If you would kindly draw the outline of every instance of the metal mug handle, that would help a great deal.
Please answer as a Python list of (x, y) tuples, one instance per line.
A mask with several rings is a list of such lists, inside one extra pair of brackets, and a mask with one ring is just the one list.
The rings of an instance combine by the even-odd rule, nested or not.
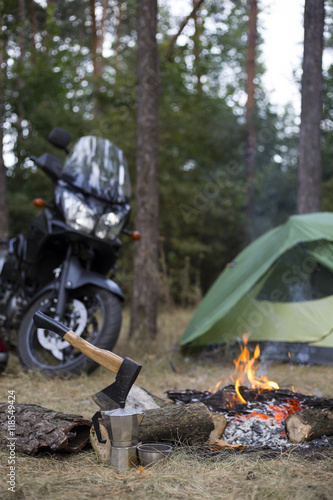
[(99, 423), (99, 421), (102, 417), (101, 413), (102, 412), (98, 411), (93, 415), (92, 420), (96, 434), (99, 443), (105, 444), (107, 440), (103, 440), (101, 434)]

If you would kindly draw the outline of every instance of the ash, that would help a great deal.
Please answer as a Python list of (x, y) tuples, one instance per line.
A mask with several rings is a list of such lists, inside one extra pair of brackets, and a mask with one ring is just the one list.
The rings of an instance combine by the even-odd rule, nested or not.
[(255, 416), (248, 418), (242, 417), (240, 420), (228, 419), (228, 423), (223, 435), (223, 439), (229, 444), (233, 444), (251, 446), (269, 447), (274, 449), (284, 447), (288, 445), (288, 441), (284, 431), (283, 425), (272, 418), (265, 420)]
[(289, 443), (285, 432), (284, 423), (274, 419), (274, 413), (264, 404), (258, 404), (258, 402), (254, 405), (248, 404), (248, 406), (252, 406), (252, 410), (262, 415), (266, 416), (266, 419), (256, 415), (252, 415), (240, 414), (231, 416), (225, 415), (227, 419), (227, 425), (223, 435), (223, 439), (230, 444), (260, 447), (268, 447), (272, 449), (287, 447)]

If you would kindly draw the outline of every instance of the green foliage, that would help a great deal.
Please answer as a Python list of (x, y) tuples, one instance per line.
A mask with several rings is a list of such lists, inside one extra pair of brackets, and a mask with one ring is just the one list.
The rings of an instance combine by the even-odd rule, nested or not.
[(223, 100), (203, 93), (200, 98), (187, 90), (179, 75), (175, 79), (173, 73), (168, 72), (169, 63), (162, 70), (164, 89), (161, 110), (161, 141), (160, 178), (161, 200), (161, 233), (165, 240), (165, 250), (170, 272), (177, 274), (182, 270), (186, 256), (190, 258), (192, 283), (198, 269), (202, 270), (201, 283), (205, 290), (215, 278), (222, 262), (227, 262), (231, 253), (238, 251), (242, 238), (242, 216), (244, 185), (244, 175), (241, 155), (238, 149), (243, 131), (232, 111)]
[[(160, 115), (160, 228), (168, 281), (173, 299), (180, 303), (192, 303), (200, 296), (199, 287), (205, 292), (224, 267), (244, 245), (249, 235), (244, 216), (246, 185), (244, 166), (245, 136), (244, 114), (245, 60), (247, 21), (247, 1), (207, 0), (201, 10), (196, 32), (194, 22), (190, 20), (185, 30), (187, 43), (175, 46), (172, 61), (164, 59), (172, 36), (178, 26), (162, 2), (159, 15), (159, 38), (162, 84)], [(12, 234), (25, 230), (35, 209), (29, 205), (34, 196), (51, 198), (53, 186), (43, 173), (35, 170), (27, 157), (48, 151), (60, 155), (45, 139), (54, 126), (63, 127), (70, 132), (74, 140), (85, 134), (95, 134), (107, 137), (123, 149), (128, 159), (133, 185), (135, 180), (136, 116), (136, 1), (108, 2), (104, 29), (108, 35), (105, 40), (106, 52), (98, 57), (102, 69), (101, 76), (94, 76), (92, 60), (92, 27), (88, 1), (48, 2), (47, 10), (34, 2), (36, 23), (34, 30), (29, 15), (23, 27), (19, 20), (17, 4), (8, 0), (4, 2), (5, 43), (8, 62), (6, 75), (7, 129), (15, 140), (14, 154), (17, 160), (8, 178)], [(285, 148), (284, 121), (270, 111), (262, 89), (258, 86), (258, 164), (256, 213), (261, 228), (275, 223), (292, 211), (295, 188), (295, 168), (292, 155)], [(126, 293), (130, 292), (132, 276), (132, 245), (126, 243), (119, 265), (119, 280)], [(22, 31), (25, 37), (24, 54), (19, 50)], [(103, 2), (95, 2), (99, 9)], [(258, 64), (258, 73), (264, 69)]]

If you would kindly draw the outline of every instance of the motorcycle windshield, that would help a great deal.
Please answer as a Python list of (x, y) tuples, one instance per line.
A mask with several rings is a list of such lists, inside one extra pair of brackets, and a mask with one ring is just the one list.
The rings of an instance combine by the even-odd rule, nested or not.
[(87, 193), (105, 200), (117, 203), (128, 202), (130, 198), (130, 182), (127, 162), (122, 151), (110, 141), (106, 139), (94, 136), (86, 136), (79, 139), (73, 148), (66, 160), (64, 166), (64, 178), (74, 186)]

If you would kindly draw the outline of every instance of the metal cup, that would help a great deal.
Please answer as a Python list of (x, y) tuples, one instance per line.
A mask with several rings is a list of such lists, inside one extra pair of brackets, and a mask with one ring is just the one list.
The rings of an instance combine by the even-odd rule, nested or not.
[(138, 456), (142, 465), (145, 466), (167, 457), (172, 450), (172, 446), (162, 443), (145, 443), (137, 446)]

